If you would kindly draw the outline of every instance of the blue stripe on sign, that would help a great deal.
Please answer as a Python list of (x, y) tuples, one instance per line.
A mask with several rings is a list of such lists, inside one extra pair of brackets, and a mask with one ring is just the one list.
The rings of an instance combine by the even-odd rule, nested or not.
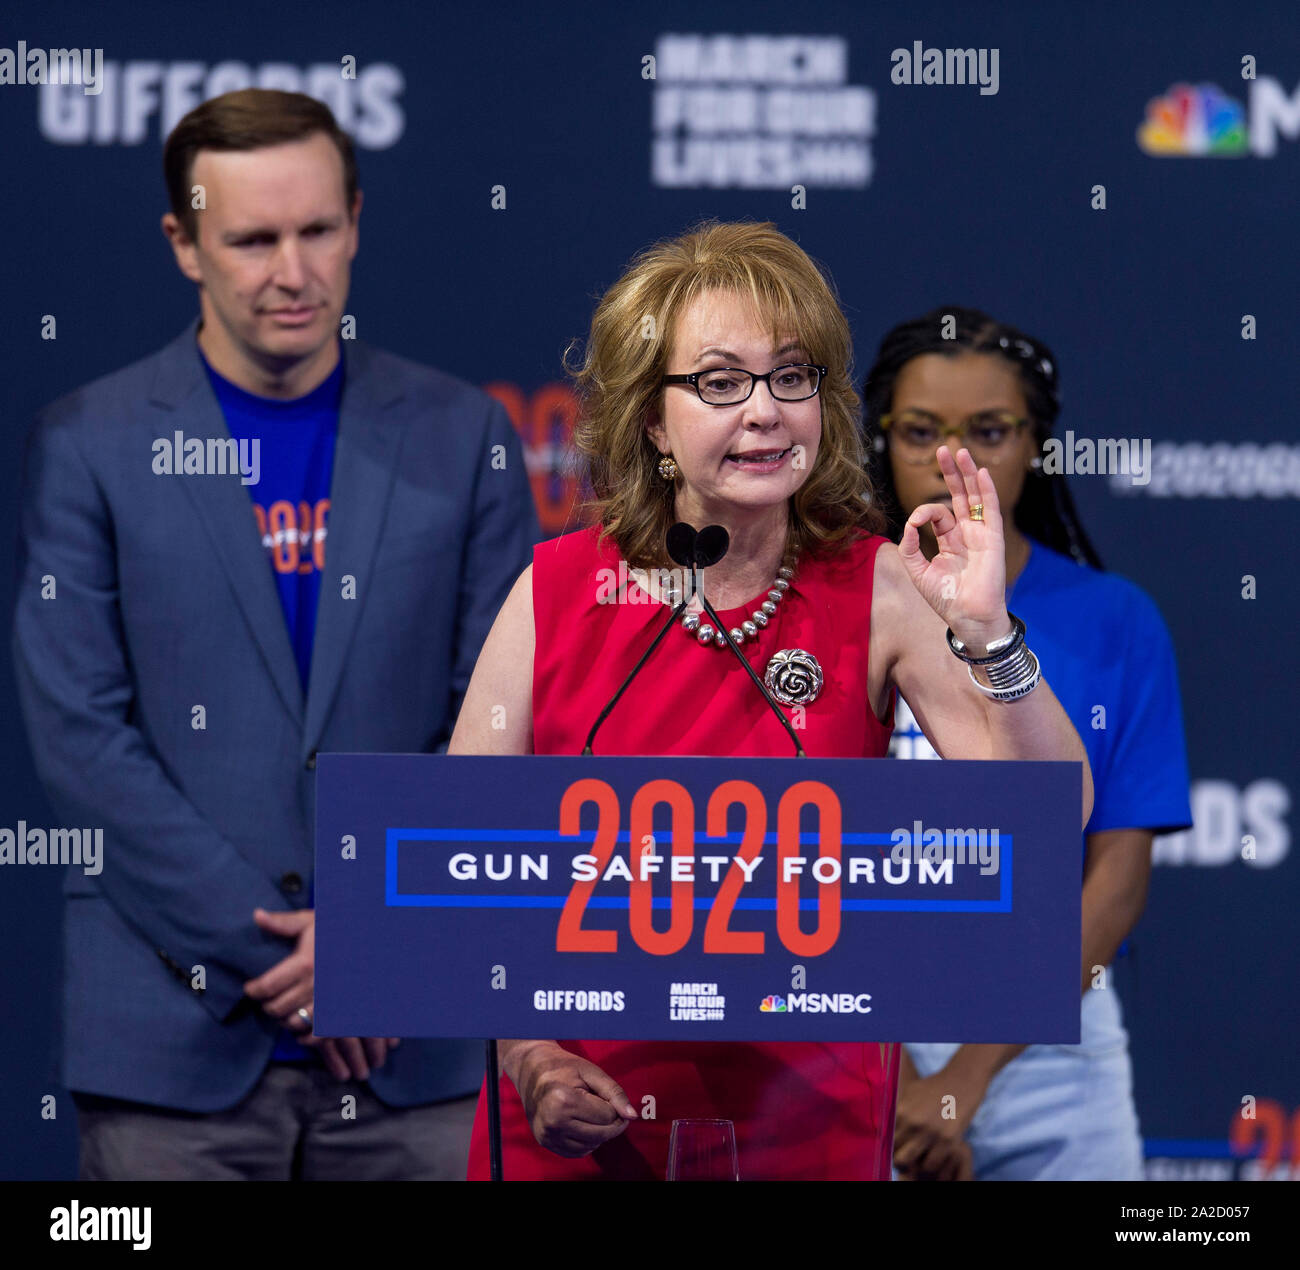
[[(479, 841), (544, 844), (567, 842), (574, 845), (595, 842), (595, 831), (569, 835), (537, 830), (447, 829), (387, 829), (386, 836), (385, 906), (406, 907), (485, 908), (563, 908), (568, 896), (498, 895), (494, 896), (436, 895), (397, 891), (397, 857), (399, 844), (410, 841), (443, 842)], [(1000, 836), (1000, 891), (998, 900), (841, 899), (841, 911), (952, 912), (1011, 912), (1013, 835)], [(893, 844), (895, 835), (880, 833), (841, 834), (841, 842), (851, 845)], [(596, 909), (625, 910), (630, 907), (630, 898), (591, 896), (586, 907)], [(736, 899), (736, 910), (775, 911), (777, 901), (773, 898)], [(742, 840), (740, 833), (696, 839), (703, 847), (712, 843), (738, 845)], [(653, 897), (652, 909), (670, 909), (671, 897)], [(814, 899), (800, 899), (800, 911), (816, 911), (820, 903)], [(711, 910), (713, 900), (696, 898), (693, 905), (696, 910)], [(800, 834), (800, 844), (818, 845), (818, 834)], [(778, 835), (771, 833), (764, 836), (764, 845), (775, 845)], [(630, 842), (630, 833), (618, 834), (618, 842)]]
[[(1228, 1140), (1210, 1139), (1146, 1138), (1143, 1143), (1145, 1157), (1248, 1159), (1257, 1157), (1262, 1153), (1257, 1146), (1244, 1153), (1233, 1150)], [(1290, 1151), (1284, 1147), (1280, 1159), (1290, 1159)]]
[[(563, 908), (568, 896), (488, 895), (444, 895), (399, 893), (387, 899), (387, 906), (459, 908)], [(912, 911), (991, 912), (1005, 911), (999, 901), (919, 900), (842, 900), (843, 911)], [(631, 901), (626, 897), (600, 897), (592, 896), (585, 907), (596, 910), (629, 910)], [(735, 910), (775, 911), (776, 899), (755, 899), (736, 901)], [(652, 910), (667, 910), (671, 908), (670, 897), (652, 897)], [(818, 900), (803, 898), (799, 904), (800, 911), (818, 911)], [(693, 907), (703, 912), (712, 908), (712, 900), (696, 898)]]

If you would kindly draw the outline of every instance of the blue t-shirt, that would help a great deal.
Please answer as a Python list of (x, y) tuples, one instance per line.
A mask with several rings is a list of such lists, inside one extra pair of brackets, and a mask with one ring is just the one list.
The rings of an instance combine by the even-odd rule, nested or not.
[[(250, 393), (227, 380), (202, 359), (232, 439), (256, 443), (260, 470), (258, 482), (248, 486), (257, 527), (276, 583), (304, 694), (308, 686), (316, 616), (325, 557), (331, 481), (345, 363), (341, 354), (337, 367), (318, 387), (302, 397), (287, 400), (267, 398)], [(313, 1051), (300, 1045), (291, 1031), (282, 1028), (273, 1056), (279, 1060), (319, 1060)], [(309, 888), (308, 903), (314, 902)]]
[(334, 370), (317, 388), (299, 398), (284, 400), (257, 396), (233, 384), (204, 363), (232, 439), (259, 443), (261, 479), (248, 487), (259, 532), (274, 574), (304, 693), (308, 685), (314, 630), (325, 552), (333, 461), (343, 380), (343, 356)]
[[(1131, 827), (1165, 833), (1191, 826), (1189, 782), (1180, 698), (1172, 644), (1165, 623), (1150, 598), (1129, 580), (1083, 566), (1033, 541), (1028, 561), (1007, 595), (1007, 607), (1026, 623), (1026, 642), (1039, 660), (1042, 673), (1081, 737), (1090, 762), (1094, 786), (1094, 806), (1084, 834)], [(896, 757), (938, 757), (900, 696), (890, 754)]]

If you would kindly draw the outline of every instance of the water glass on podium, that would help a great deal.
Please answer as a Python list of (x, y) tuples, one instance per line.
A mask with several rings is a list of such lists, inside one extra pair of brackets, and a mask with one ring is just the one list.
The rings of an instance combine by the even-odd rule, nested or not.
[(739, 1181), (738, 1161), (733, 1121), (719, 1119), (687, 1119), (673, 1121), (671, 1129), (667, 1180), (692, 1181)]

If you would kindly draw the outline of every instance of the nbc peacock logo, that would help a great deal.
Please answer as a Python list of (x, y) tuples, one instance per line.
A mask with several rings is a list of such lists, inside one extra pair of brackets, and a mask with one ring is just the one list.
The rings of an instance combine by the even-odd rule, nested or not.
[(1152, 99), (1147, 106), (1145, 120), (1137, 131), (1138, 144), (1145, 153), (1158, 156), (1182, 156), (1239, 157), (1248, 154), (1249, 145), (1245, 111), (1241, 103), (1228, 96), (1215, 85), (1206, 83), (1196, 86), (1175, 83), (1164, 96)]
[(760, 1012), (787, 1012), (787, 1005), (785, 999), (779, 995), (770, 995), (763, 998), (760, 1007)]

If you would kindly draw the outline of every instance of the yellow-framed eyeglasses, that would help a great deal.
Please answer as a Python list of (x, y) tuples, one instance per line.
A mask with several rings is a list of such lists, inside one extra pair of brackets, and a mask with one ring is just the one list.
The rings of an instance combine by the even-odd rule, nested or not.
[(882, 415), (878, 423), (882, 431), (889, 434), (902, 459), (908, 463), (921, 464), (934, 462), (937, 448), (950, 436), (957, 436), (976, 460), (986, 463), (997, 463), (1010, 452), (1013, 442), (1028, 420), (1011, 412), (1003, 411), (986, 411), (970, 416), (958, 424), (946, 424), (926, 412), (913, 410)]

